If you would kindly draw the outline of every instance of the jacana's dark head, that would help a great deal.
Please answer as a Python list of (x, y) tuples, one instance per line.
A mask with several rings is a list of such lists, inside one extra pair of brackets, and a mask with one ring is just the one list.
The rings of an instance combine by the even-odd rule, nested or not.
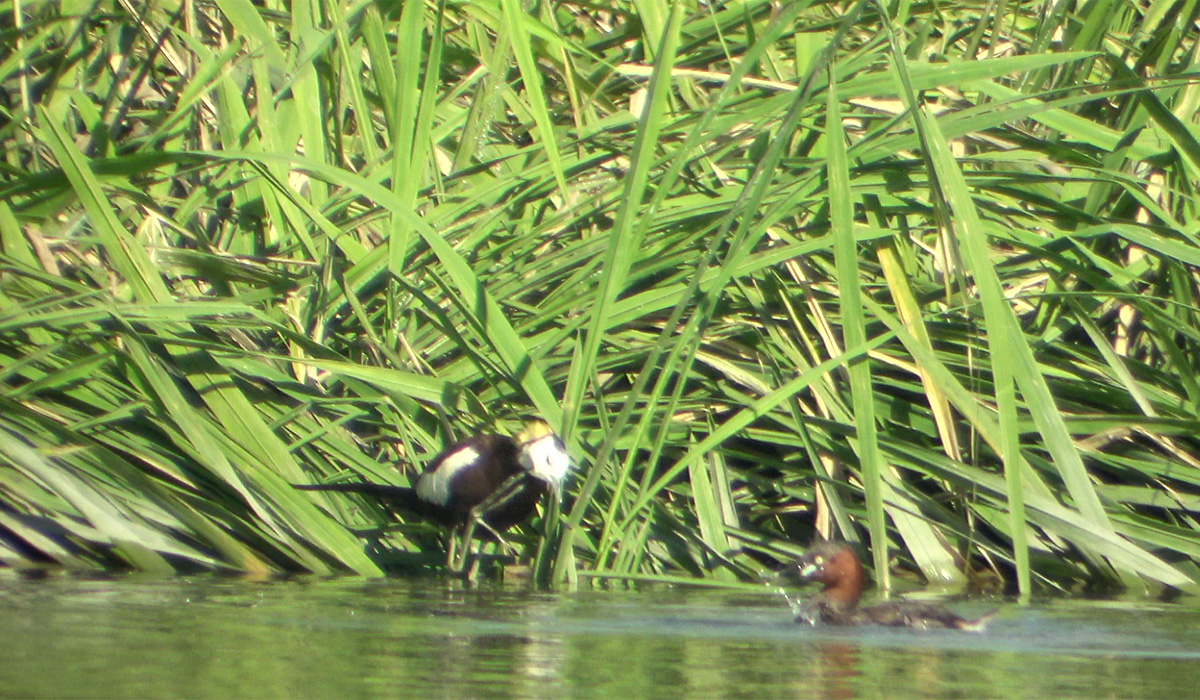
[(538, 420), (528, 422), (515, 438), (519, 449), (518, 458), (522, 467), (549, 484), (554, 493), (558, 493), (570, 467), (570, 459), (562, 442), (545, 422)]

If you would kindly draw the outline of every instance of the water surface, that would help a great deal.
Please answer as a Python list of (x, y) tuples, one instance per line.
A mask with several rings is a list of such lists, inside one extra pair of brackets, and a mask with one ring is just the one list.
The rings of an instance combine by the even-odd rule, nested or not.
[(1002, 608), (984, 633), (928, 632), (874, 628), (830, 629), (796, 625), (783, 598), (766, 590), (751, 593), (678, 588), (542, 593), (492, 583), (473, 590), (437, 579), (248, 581), (214, 578), (84, 580), (68, 577), (31, 581), (9, 575), (0, 579), (0, 630), (7, 652), (0, 663), (0, 697), (492, 698), (924, 698), (1193, 698), (1200, 683), (1200, 611), (1194, 605), (1063, 601), (1027, 606), (982, 602), (957, 606), (967, 616)]

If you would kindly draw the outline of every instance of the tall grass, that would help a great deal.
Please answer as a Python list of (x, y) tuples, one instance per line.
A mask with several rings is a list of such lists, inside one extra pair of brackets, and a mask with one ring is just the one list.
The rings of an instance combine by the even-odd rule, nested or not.
[(1121, 585), (1195, 587), (1200, 578), (1200, 421), (1198, 51), (1197, 8), (1173, 3), (637, 3), (424, 2), (384, 3), (58, 3), (24, 0), (4, 5), (0, 46), (0, 388), (0, 556), (11, 565), (381, 573), (396, 553), (432, 554), (440, 544), (423, 530), (364, 498), (294, 491), (290, 484), (348, 478), (402, 484), (448, 441), (481, 430), (513, 433), (524, 415), (542, 415), (564, 435), (577, 467), (562, 507), (531, 525), (526, 550), (547, 582), (609, 577), (738, 579), (797, 551), (817, 534), (870, 541), (881, 585), (893, 566), (951, 586), (997, 575), (1018, 588)]

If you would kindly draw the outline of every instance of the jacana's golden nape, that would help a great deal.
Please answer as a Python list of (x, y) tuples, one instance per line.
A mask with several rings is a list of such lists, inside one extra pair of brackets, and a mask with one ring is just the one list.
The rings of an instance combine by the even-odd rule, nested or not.
[[(414, 488), (368, 483), (353, 483), (298, 485), (299, 489), (361, 493), (377, 496), (387, 502), (452, 530), (447, 552), (447, 565), (455, 574), (465, 571), (476, 524), (490, 532), (502, 547), (508, 548), (500, 533), (531, 518), (539, 501), (547, 492), (557, 499), (571, 463), (562, 443), (545, 422), (532, 420), (515, 438), (494, 434), (482, 434), (454, 443), (427, 463)], [(461, 533), (461, 544), (456, 547), (456, 533)]]

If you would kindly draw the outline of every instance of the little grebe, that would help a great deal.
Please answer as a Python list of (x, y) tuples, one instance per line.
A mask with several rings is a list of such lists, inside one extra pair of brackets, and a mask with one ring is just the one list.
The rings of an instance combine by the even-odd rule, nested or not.
[(991, 613), (976, 620), (967, 620), (940, 606), (914, 601), (894, 601), (861, 608), (857, 607), (865, 586), (866, 576), (860, 561), (851, 547), (843, 543), (825, 542), (813, 546), (798, 559), (789, 573), (803, 580), (820, 582), (825, 586), (818, 595), (802, 604), (796, 622), (842, 626), (868, 624), (919, 629), (955, 629), (981, 632)]

